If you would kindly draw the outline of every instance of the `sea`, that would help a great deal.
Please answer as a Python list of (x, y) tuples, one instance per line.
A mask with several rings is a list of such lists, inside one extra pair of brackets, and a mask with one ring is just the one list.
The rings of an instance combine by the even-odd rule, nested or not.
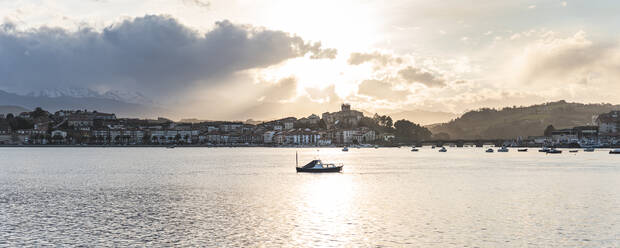
[[(607, 148), (591, 152), (544, 154), (531, 147), (527, 152), (484, 153), (485, 148), (449, 148), (445, 154), (426, 146), (413, 153), (410, 148), (351, 148), (347, 153), (338, 148), (197, 148), (67, 147), (0, 147), (0, 247), (46, 246), (131, 247), (484, 247), (620, 247), (620, 155), (609, 154)], [(341, 163), (345, 166), (341, 173), (295, 173), (297, 152), (300, 166), (318, 157), (325, 162)]]

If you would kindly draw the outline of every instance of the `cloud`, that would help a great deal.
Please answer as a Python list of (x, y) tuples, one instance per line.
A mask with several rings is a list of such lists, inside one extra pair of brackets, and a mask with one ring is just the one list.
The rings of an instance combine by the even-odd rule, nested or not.
[(279, 102), (289, 100), (296, 96), (297, 88), (297, 80), (293, 77), (287, 77), (280, 80), (274, 84), (269, 84), (263, 83), (264, 87), (263, 94), (260, 99), (261, 101), (272, 102)]
[(204, 8), (208, 8), (211, 4), (209, 1), (203, 0), (182, 0), (182, 1), (184, 4), (193, 5)]
[(384, 54), (377, 52), (371, 53), (352, 53), (347, 61), (351, 65), (359, 65), (368, 62), (372, 62), (378, 65), (385, 66), (389, 64), (399, 64), (403, 62), (402, 59), (388, 54)]
[(593, 75), (599, 78), (606, 79), (611, 82), (619, 76), (620, 62), (620, 51), (618, 43), (595, 43), (588, 39), (585, 32), (579, 31), (572, 36), (565, 38), (558, 38), (555, 34), (549, 33), (545, 35), (540, 39), (526, 46), (521, 52), (522, 56), (518, 57), (515, 63), (508, 66), (517, 71), (517, 78), (520, 82), (531, 85), (543, 85), (560, 84), (565, 85), (573, 83), (586, 83), (594, 78)]
[(446, 86), (445, 80), (439, 77), (438, 77), (431, 73), (426, 71), (422, 71), (421, 69), (412, 67), (413, 66), (408, 66), (398, 72), (399, 76), (403, 79), (409, 83), (420, 83), (425, 85), (428, 87), (442, 87)]
[(334, 58), (336, 51), (332, 49), (323, 49), (320, 43), (309, 43), (299, 37), (284, 32), (252, 27), (247, 25), (237, 25), (225, 20), (216, 23), (213, 29), (205, 33), (201, 33), (182, 24), (173, 17), (159, 15), (149, 15), (131, 19), (107, 27), (100, 32), (88, 27), (73, 31), (57, 28), (42, 27), (18, 32), (14, 24), (5, 23), (0, 30), (0, 88), (18, 91), (26, 91), (64, 87), (81, 87), (99, 90), (112, 89), (121, 89), (146, 92), (154, 96), (167, 96), (206, 82), (212, 83), (242, 70), (268, 67), (292, 58), (302, 57), (308, 54), (313, 58)]
[(410, 92), (407, 90), (399, 90), (393, 89), (393, 84), (385, 80), (366, 80), (361, 83), (358, 88), (358, 94), (369, 96), (381, 100), (396, 101), (400, 101), (405, 99)]

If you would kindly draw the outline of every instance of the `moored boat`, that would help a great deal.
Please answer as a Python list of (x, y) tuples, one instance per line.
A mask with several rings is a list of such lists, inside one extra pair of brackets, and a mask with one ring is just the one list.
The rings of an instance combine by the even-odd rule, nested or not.
[(519, 152), (526, 152), (529, 150), (526, 148), (522, 148), (517, 150)]
[(414, 146), (413, 146), (411, 150), (413, 152), (417, 152), (420, 150)]
[(349, 148), (348, 150), (348, 147), (345, 146), (342, 150), (344, 152), (348, 152)]
[(549, 154), (560, 154), (563, 152), (560, 150), (558, 150), (554, 148), (549, 149), (546, 153)]
[(550, 151), (551, 149), (547, 147), (544, 147), (540, 149), (539, 148), (539, 152), (545, 152), (546, 153)]
[(298, 156), (296, 152), (296, 172), (320, 173), (335, 172), (341, 172), (342, 169), (344, 165), (341, 164), (337, 165), (333, 163), (324, 163), (319, 159), (317, 159), (313, 160), (304, 166), (302, 167), (298, 167)]
[(585, 148), (584, 151), (585, 152), (594, 152), (595, 150), (595, 148), (591, 147), (587, 147), (589, 148)]
[(493, 153), (495, 151), (491, 148), (488, 148), (485, 152), (489, 153)]
[(609, 151), (609, 154), (620, 154), (620, 149), (616, 148), (617, 149), (613, 149)]
[(441, 152), (447, 152), (447, 149), (445, 147), (440, 147), (442, 148), (437, 151)]
[(576, 153), (580, 150), (569, 150), (569, 153)]
[(509, 152), (509, 149), (507, 147), (503, 146), (501, 148), (496, 151), (501, 152)]

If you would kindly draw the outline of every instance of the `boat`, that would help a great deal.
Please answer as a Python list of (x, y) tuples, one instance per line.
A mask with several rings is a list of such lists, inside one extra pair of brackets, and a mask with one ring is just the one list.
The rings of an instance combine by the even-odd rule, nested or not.
[(620, 149), (616, 148), (617, 149), (613, 149), (609, 151), (609, 154), (620, 154)]
[(569, 150), (569, 153), (576, 153), (580, 150)]
[(341, 172), (343, 166), (342, 164), (338, 165), (331, 163), (324, 163), (319, 159), (317, 159), (313, 160), (304, 166), (299, 168), (298, 163), (298, 156), (296, 152), (296, 172), (318, 173), (339, 172)]
[(501, 147), (501, 148), (496, 151), (500, 152), (509, 152), (509, 149), (504, 146)]
[(591, 147), (587, 147), (589, 148), (585, 148), (584, 151), (585, 152), (594, 152), (595, 150), (595, 148)]
[(176, 145), (170, 145), (172, 146), (168, 146), (167, 149), (172, 149), (176, 148)]
[(414, 146), (413, 146), (411, 150), (413, 152), (417, 152), (420, 150)]
[(554, 148), (549, 149), (546, 153), (549, 154), (560, 154), (563, 152), (560, 150), (558, 150)]
[(342, 150), (344, 152), (348, 152), (349, 148), (348, 150), (348, 147), (345, 146)]
[(523, 149), (519, 149), (516, 151), (521, 152), (526, 152), (529, 150), (526, 148), (521, 148)]
[(491, 148), (489, 148), (485, 151), (488, 153), (492, 153), (495, 151)]
[(435, 149), (437, 147), (433, 145), (431, 148), (431, 149)]
[(447, 149), (445, 147), (440, 147), (442, 148), (437, 151), (441, 152), (447, 152)]
[(374, 149), (378, 149), (379, 147), (380, 146), (376, 145), (375, 144)]
[(539, 148), (539, 152), (545, 152), (546, 153), (550, 151), (551, 149), (547, 147), (544, 147), (540, 149)]

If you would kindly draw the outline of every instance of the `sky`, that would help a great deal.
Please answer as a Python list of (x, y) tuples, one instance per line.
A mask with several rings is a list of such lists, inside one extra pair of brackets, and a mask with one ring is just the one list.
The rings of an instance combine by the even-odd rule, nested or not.
[(415, 110), (459, 113), (483, 107), (521, 106), (559, 100), (593, 103), (620, 103), (620, 36), (620, 4), (615, 1), (498, 1), (494, 0), (446, 1), (341, 1), (159, 0), (0, 0), (0, 90), (22, 94), (61, 88), (89, 89), (103, 94), (108, 91), (137, 92), (182, 117), (209, 119), (268, 119), (286, 116), (300, 116), (337, 110), (343, 101), (367, 112), (392, 113)]

